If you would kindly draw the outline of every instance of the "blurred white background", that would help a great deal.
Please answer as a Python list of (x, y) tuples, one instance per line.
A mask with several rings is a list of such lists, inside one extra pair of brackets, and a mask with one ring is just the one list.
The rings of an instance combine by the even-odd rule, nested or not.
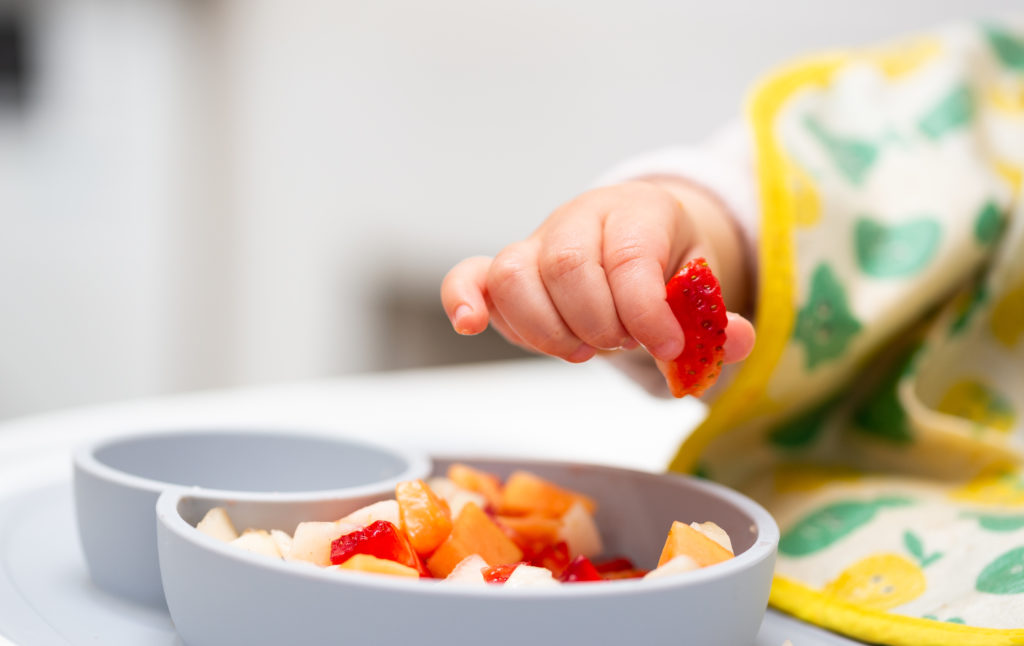
[(464, 340), (448, 330), (436, 295), (442, 275), (462, 256), (493, 252), (530, 231), (549, 211), (618, 160), (654, 147), (695, 141), (739, 112), (746, 86), (769, 66), (808, 50), (866, 43), (947, 20), (996, 14), (1020, 7), (1020, 0), (748, 1), (418, 0), (0, 0), (0, 417), (111, 399), (497, 357), (510, 352), (495, 336)]

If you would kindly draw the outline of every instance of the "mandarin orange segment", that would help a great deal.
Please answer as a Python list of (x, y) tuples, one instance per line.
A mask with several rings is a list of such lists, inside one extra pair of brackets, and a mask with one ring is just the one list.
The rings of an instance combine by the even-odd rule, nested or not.
[(487, 502), (492, 508), (497, 509), (500, 504), (502, 496), (502, 487), (500, 479), (494, 475), (460, 463), (450, 465), (446, 476), (459, 487), (483, 495)]
[(433, 552), (449, 535), (453, 526), (447, 503), (435, 494), (422, 479), (400, 482), (396, 487), (395, 495), (399, 506), (401, 525), (414, 549), (418, 554), (423, 555)]
[(597, 504), (591, 499), (579, 493), (564, 489), (532, 473), (525, 471), (516, 471), (510, 475), (504, 486), (500, 510), (503, 515), (528, 515), (535, 514), (558, 519), (578, 500), (590, 513), (594, 513)]
[(687, 524), (679, 521), (674, 521), (671, 527), (658, 563), (660, 567), (677, 556), (684, 555), (689, 557), (702, 567), (725, 561), (733, 557), (732, 553), (727, 550), (718, 543)]

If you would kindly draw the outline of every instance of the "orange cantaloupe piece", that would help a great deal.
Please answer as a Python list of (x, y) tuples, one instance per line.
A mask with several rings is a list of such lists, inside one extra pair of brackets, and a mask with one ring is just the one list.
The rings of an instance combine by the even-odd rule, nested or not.
[(501, 525), (508, 529), (519, 538), (516, 542), (521, 544), (530, 543), (553, 544), (559, 540), (559, 532), (562, 527), (562, 523), (559, 519), (535, 514), (524, 516), (511, 516), (499, 515), (494, 518)]
[(341, 569), (415, 578), (419, 578), (420, 574), (416, 569), (391, 560), (383, 559), (369, 554), (362, 553), (354, 555), (335, 567)]
[(502, 488), (500, 479), (496, 476), (461, 463), (455, 463), (450, 466), (447, 472), (447, 477), (459, 487), (483, 495), (488, 504), (493, 508), (497, 508), (501, 504)]
[(561, 517), (575, 502), (580, 502), (592, 515), (596, 509), (596, 503), (585, 495), (559, 487), (553, 483), (527, 471), (515, 471), (506, 481), (502, 493), (500, 512), (506, 515), (526, 515), (535, 514), (555, 518)]
[(686, 555), (695, 561), (699, 566), (703, 567), (731, 559), (734, 555), (717, 542), (685, 523), (678, 521), (673, 521), (658, 563), (659, 567), (679, 555)]
[(470, 502), (463, 506), (455, 520), (450, 534), (428, 559), (426, 565), (432, 575), (439, 578), (445, 578), (458, 563), (468, 556), (477, 554), (491, 566), (520, 562), (523, 557), (523, 552), (487, 514), (475, 503)]
[(401, 526), (414, 550), (420, 555), (425, 555), (434, 551), (449, 535), (453, 527), (450, 511), (446, 502), (434, 493), (422, 479), (400, 482), (396, 487), (395, 496), (398, 503)]

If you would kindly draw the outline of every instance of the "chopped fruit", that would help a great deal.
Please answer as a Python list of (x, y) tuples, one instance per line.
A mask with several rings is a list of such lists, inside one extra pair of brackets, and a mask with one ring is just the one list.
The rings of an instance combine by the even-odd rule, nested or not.
[(275, 529), (270, 530), (270, 535), (274, 542), (281, 556), (287, 558), (291, 550), (293, 543), (293, 537), (281, 530)]
[(497, 509), (501, 503), (502, 495), (502, 488), (500, 479), (494, 475), (471, 467), (464, 464), (457, 463), (450, 466), (447, 473), (449, 479), (453, 481), (458, 487), (483, 495), (489, 507)]
[(532, 473), (524, 471), (515, 471), (507, 480), (502, 494), (501, 513), (508, 515), (525, 515), (536, 514), (559, 519), (577, 502), (581, 503), (588, 512), (593, 513), (597, 504), (591, 499), (581, 494), (564, 489)]
[(527, 516), (508, 516), (496, 515), (495, 519), (499, 525), (508, 530), (509, 537), (525, 552), (531, 551), (534, 546), (539, 545), (543, 546), (557, 542), (562, 525), (560, 520), (534, 514)]
[(446, 501), (450, 509), (452, 518), (456, 517), (466, 503), (473, 502), (482, 508), (488, 508), (488, 501), (482, 494), (464, 488), (457, 485), (450, 479), (446, 477), (434, 477), (427, 480), (427, 485), (440, 497)]
[(688, 572), (701, 568), (700, 564), (692, 558), (684, 554), (682, 554), (672, 558), (646, 574), (643, 578), (655, 578)]
[(727, 322), (726, 310), (719, 283), (705, 259), (697, 258), (685, 264), (666, 284), (667, 301), (683, 330), (685, 344), (682, 353), (672, 361), (657, 361), (658, 365), (665, 377), (672, 394), (676, 397), (691, 395), (699, 397), (716, 381), (721, 372), (724, 355), (725, 329)]
[(478, 554), (490, 565), (508, 564), (522, 560), (523, 554), (521, 550), (489, 516), (477, 505), (470, 503), (465, 505), (454, 521), (450, 534), (428, 559), (427, 567), (434, 576), (440, 578), (447, 576), (458, 563), (471, 554)]
[(594, 562), (594, 566), (600, 573), (605, 574), (611, 572), (636, 569), (635, 564), (629, 558), (623, 557), (618, 557), (607, 559), (600, 561)]
[(416, 569), (391, 560), (379, 558), (368, 554), (356, 554), (345, 561), (334, 566), (338, 569), (368, 572), (413, 578), (419, 578), (420, 574)]
[(504, 583), (518, 566), (522, 565), (519, 563), (505, 564), (485, 567), (481, 572), (486, 583)]
[(630, 569), (628, 570), (609, 571), (601, 574), (602, 578), (607, 581), (634, 578), (644, 578), (649, 571), (642, 569)]
[(288, 560), (297, 560), (310, 562), (322, 566), (331, 565), (331, 544), (338, 537), (359, 528), (357, 526), (339, 521), (333, 522), (311, 522), (299, 523), (293, 535), (292, 546), (287, 556)]
[(593, 565), (605, 580), (610, 580), (632, 578), (640, 578), (646, 575), (648, 571), (643, 569), (637, 568), (633, 562), (629, 559), (624, 557), (620, 557), (596, 562)]
[[(666, 575), (698, 569), (733, 557), (729, 535), (714, 522), (672, 523), (657, 568), (649, 572), (636, 566), (628, 557), (613, 555), (594, 561), (605, 550), (594, 513), (596, 506), (591, 498), (526, 471), (514, 472), (504, 484), (494, 475), (456, 463), (445, 477), (400, 482), (395, 489), (395, 498), (361, 507), (336, 522), (300, 522), (292, 536), (278, 529), (247, 529), (240, 537), (223, 507), (210, 510), (196, 528), (218, 537), (239, 548), (286, 561), (306, 561), (322, 567), (409, 577), (436, 578), (457, 584), (482, 585), (493, 583), (508, 587), (532, 587)], [(453, 500), (459, 500), (456, 515), (450, 511)], [(651, 528), (640, 527), (636, 530), (646, 535)]]
[(235, 540), (239, 535), (228, 515), (226, 511), (223, 507), (214, 507), (208, 511), (196, 526), (199, 531), (212, 537), (225, 542), (229, 542)]
[(457, 564), (444, 580), (448, 582), (471, 584), (485, 584), (485, 579), (482, 571), (490, 566), (479, 555), (473, 554), (465, 558)]
[(513, 570), (513, 571), (504, 583), (504, 587), (509, 588), (534, 587), (545, 587), (555, 585), (559, 584), (553, 577), (551, 572), (545, 568), (521, 564)]
[(726, 532), (714, 522), (708, 521), (703, 523), (691, 522), (690, 526), (721, 545), (731, 553), (734, 553), (732, 547), (731, 540)]
[(675, 521), (671, 526), (667, 539), (660, 557), (658, 565), (663, 565), (672, 559), (680, 555), (685, 555), (691, 558), (701, 567), (715, 564), (732, 558), (733, 554), (718, 543), (692, 527), (679, 521)]
[(571, 561), (568, 545), (563, 541), (551, 545), (547, 545), (537, 552), (532, 552), (526, 556), (526, 560), (532, 565), (545, 568), (549, 570), (556, 576), (560, 576)]
[(364, 527), (378, 520), (384, 520), (392, 523), (398, 526), (401, 522), (399, 511), (399, 503), (395, 500), (384, 500), (363, 507), (345, 516), (341, 521)]
[(280, 559), (282, 555), (275, 542), (268, 531), (264, 530), (250, 530), (245, 531), (241, 536), (231, 541), (230, 544), (250, 552), (260, 554), (274, 558)]
[(331, 543), (330, 562), (334, 564), (342, 564), (356, 554), (367, 554), (382, 559), (393, 561), (409, 567), (425, 576), (429, 575), (407, 537), (393, 524), (387, 521), (376, 521), (365, 527), (360, 528), (340, 536)]
[(580, 555), (573, 559), (560, 576), (560, 580), (564, 582), (578, 582), (599, 581), (604, 580), (602, 576), (586, 556)]
[(396, 487), (396, 499), (398, 503), (401, 521), (401, 526), (417, 553), (423, 556), (432, 552), (450, 535), (452, 527), (450, 512), (446, 503), (440, 498), (420, 479), (398, 483)]
[(580, 502), (575, 502), (562, 517), (562, 526), (558, 536), (567, 543), (571, 555), (575, 556), (580, 554), (590, 557), (596, 556), (603, 551), (603, 546), (600, 533), (592, 515)]

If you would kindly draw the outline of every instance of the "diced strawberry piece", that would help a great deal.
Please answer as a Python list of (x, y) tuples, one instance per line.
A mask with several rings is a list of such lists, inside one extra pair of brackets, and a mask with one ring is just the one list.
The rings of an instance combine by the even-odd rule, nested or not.
[(538, 551), (530, 553), (526, 556), (526, 561), (531, 565), (546, 568), (551, 571), (556, 578), (560, 577), (571, 562), (568, 545), (565, 541), (560, 541), (556, 543), (546, 545)]
[(590, 560), (586, 556), (578, 555), (566, 568), (559, 577), (561, 581), (566, 583), (575, 582), (600, 581), (604, 579)]
[(622, 570), (618, 570), (602, 573), (602, 578), (605, 580), (617, 580), (633, 578), (642, 578), (650, 571), (642, 569), (626, 569)]
[(688, 395), (699, 396), (716, 381), (721, 372), (726, 335), (725, 330), (727, 319), (725, 306), (718, 281), (704, 258), (697, 258), (685, 264), (682, 268), (666, 285), (667, 301), (683, 330), (685, 343), (683, 352), (671, 362), (658, 362), (672, 393), (676, 398)]
[(417, 570), (421, 576), (429, 578), (430, 574), (405, 535), (401, 533), (395, 525), (388, 521), (381, 520), (337, 538), (331, 543), (331, 564), (342, 564), (356, 554), (366, 554), (382, 559), (394, 561)]
[(483, 568), (482, 572), (485, 582), (489, 583), (502, 584), (506, 582), (516, 568), (521, 563), (515, 563), (511, 564), (502, 564)]

